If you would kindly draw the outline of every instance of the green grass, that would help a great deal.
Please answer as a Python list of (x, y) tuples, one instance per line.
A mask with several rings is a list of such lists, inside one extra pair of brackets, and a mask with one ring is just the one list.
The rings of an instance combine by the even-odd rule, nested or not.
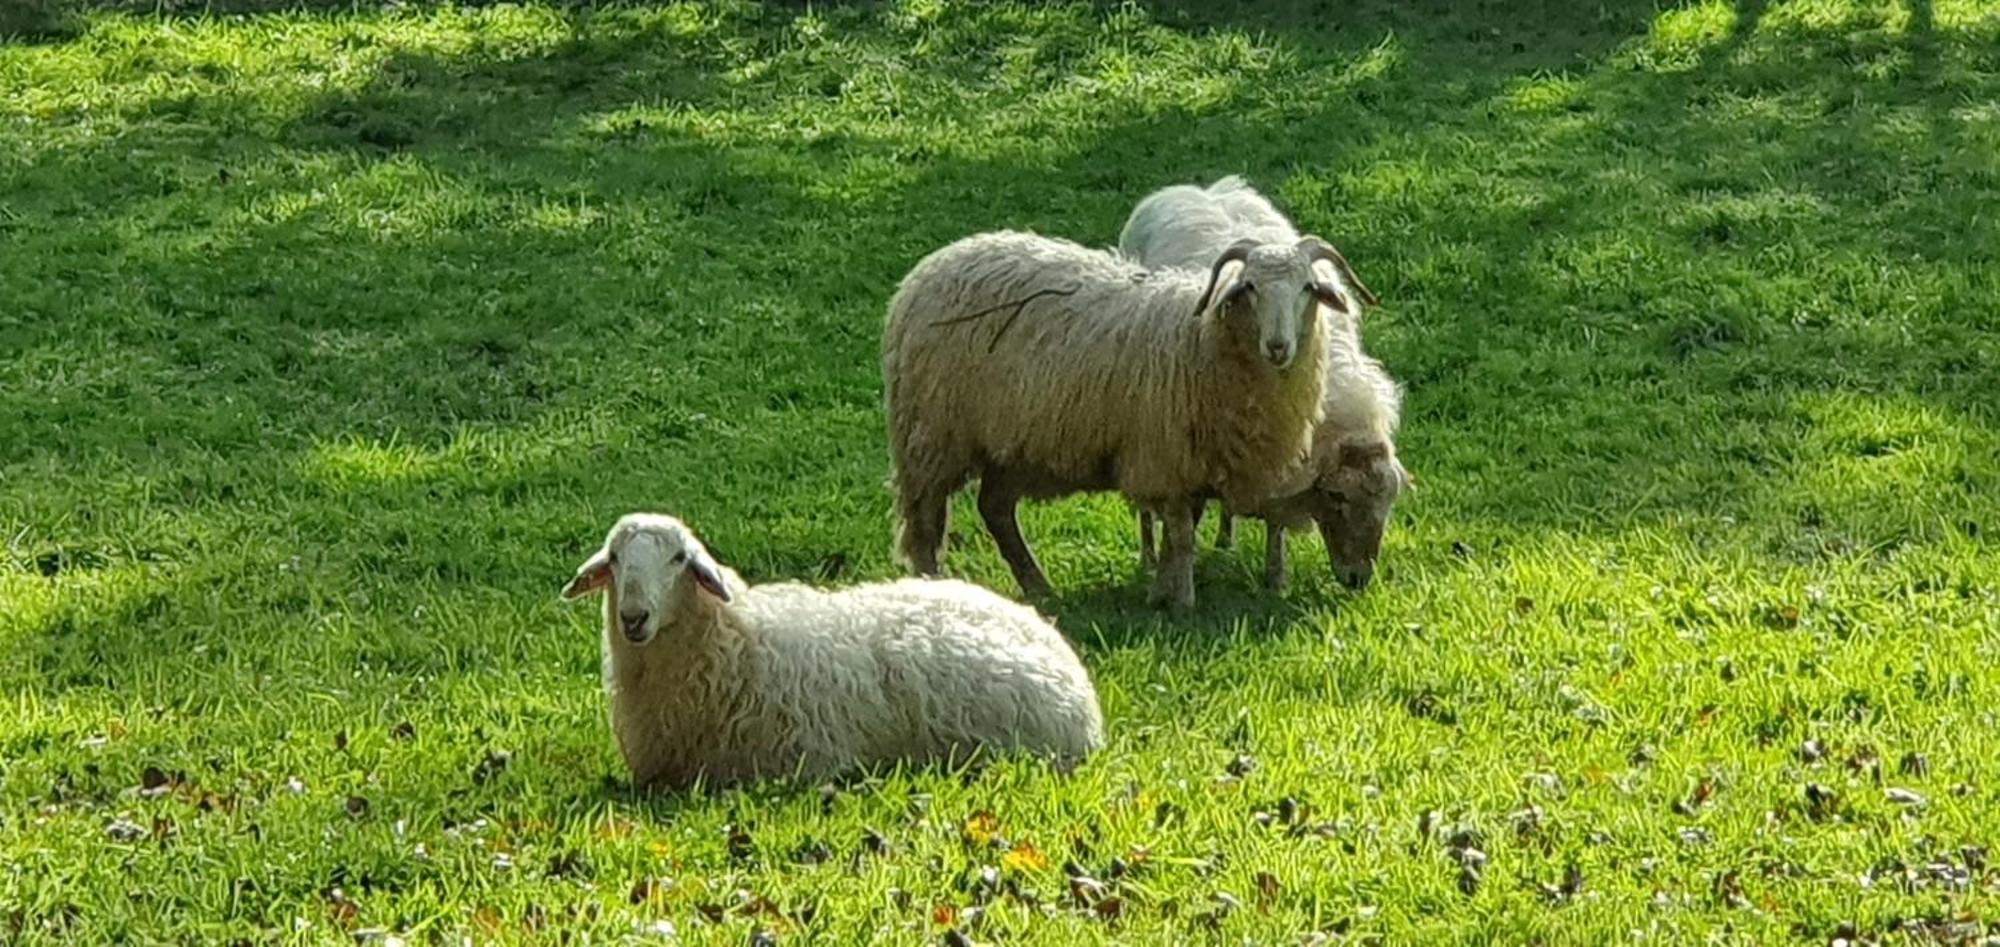
[[(428, 942), (625, 937), (665, 919), (686, 943), (936, 941), (949, 929), (1004, 943), (1302, 942), (1318, 931), (1374, 943), (1824, 943), (1834, 937), (1969, 941), (2000, 924), (1999, 875), (1978, 851), (2000, 841), (2000, 556), (2000, 8), (1988, 0), (1502, 3), (998, 5), (907, 3), (441, 8), (225, 16), (56, 9), (0, 51), (0, 943), (342, 941), (370, 929)], [(1316, 542), (1302, 544), (1289, 597), (1257, 594), (1259, 541), (1202, 561), (1203, 608), (1171, 622), (1144, 609), (1129, 512), (1108, 497), (1038, 507), (1027, 518), (1106, 703), (1109, 749), (1067, 777), (1018, 759), (969, 773), (893, 772), (822, 794), (805, 784), (681, 798), (630, 792), (604, 724), (593, 610), (560, 606), (555, 593), (618, 513), (676, 511), (751, 579), (892, 576), (876, 335), (893, 284), (922, 253), (973, 231), (1021, 226), (1104, 245), (1146, 190), (1239, 171), (1340, 246), (1387, 303), (1367, 318), (1368, 345), (1409, 388), (1403, 455), (1422, 485), (1399, 509), (1375, 588), (1356, 596), (1334, 588)], [(1011, 593), (1005, 570), (963, 503), (953, 570)], [(1109, 885), (1117, 907), (1077, 910), (1061, 866), (1072, 859)], [(1450, 835), (1488, 854), (1478, 885), (1462, 885)]]

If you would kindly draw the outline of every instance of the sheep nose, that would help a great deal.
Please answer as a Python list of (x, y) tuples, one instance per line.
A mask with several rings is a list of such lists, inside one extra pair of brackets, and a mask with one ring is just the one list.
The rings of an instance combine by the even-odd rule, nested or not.
[(1268, 360), (1277, 367), (1282, 368), (1287, 367), (1291, 360), (1292, 353), (1289, 344), (1281, 340), (1265, 342), (1265, 350)]
[(1372, 578), (1373, 568), (1371, 563), (1356, 566), (1344, 567), (1340, 569), (1340, 580), (1348, 589), (1359, 590), (1365, 589), (1369, 584)]
[(635, 642), (644, 641), (646, 623), (650, 613), (642, 610), (637, 612), (621, 611), (619, 615), (624, 634), (628, 640)]

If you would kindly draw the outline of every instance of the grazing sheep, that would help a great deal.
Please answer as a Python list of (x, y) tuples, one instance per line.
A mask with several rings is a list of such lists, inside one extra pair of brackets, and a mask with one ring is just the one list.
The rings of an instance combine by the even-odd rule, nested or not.
[[(1317, 523), (1335, 573), (1344, 584), (1359, 589), (1370, 581), (1394, 501), (1413, 482), (1397, 458), (1394, 443), (1400, 408), (1400, 389), (1376, 361), (1361, 350), (1358, 325), (1359, 305), (1326, 307), (1328, 346), (1323, 410), (1307, 472), (1276, 498), (1259, 506), (1240, 509), (1267, 522), (1266, 582), (1275, 589), (1286, 583), (1285, 531)], [(1216, 250), (1242, 238), (1281, 243), (1299, 238), (1296, 228), (1265, 198), (1239, 177), (1229, 176), (1206, 188), (1178, 184), (1155, 192), (1137, 204), (1120, 237), (1120, 252), (1148, 267), (1199, 270)], [(1372, 306), (1378, 301), (1349, 269), (1333, 265), (1326, 281), (1347, 296)], [(1152, 515), (1143, 509), (1139, 512), (1142, 561), (1155, 559)], [(1228, 546), (1233, 538), (1235, 508), (1225, 500), (1217, 545)]]
[(957, 759), (974, 750), (1021, 750), (1072, 762), (1102, 745), (1102, 718), (1093, 686), (1077, 655), (1060, 633), (1033, 610), (975, 586), (954, 581), (910, 579), (828, 592), (793, 583), (751, 586), (715, 561), (686, 525), (665, 515), (634, 513), (620, 519), (562, 592), (566, 599), (604, 591), (604, 675), (614, 733), (636, 784), (676, 787), (795, 775), (822, 777), (875, 763)]
[(1313, 278), (1312, 262), (1340, 259), (1335, 248), (1312, 236), (1273, 245), (1242, 241), (1213, 253), (1206, 272), (1148, 272), (1111, 253), (1025, 232), (996, 232), (966, 238), (930, 254), (909, 271), (890, 304), (882, 349), (885, 395), (900, 523), (899, 552), (915, 572), (935, 576), (945, 536), (950, 496), (972, 479), (980, 480), (979, 511), (1025, 595), (1046, 595), (1049, 583), (1019, 530), (1015, 512), (1021, 498), (1052, 498), (1085, 491), (1115, 490), (1164, 518), (1165, 547), (1151, 598), (1181, 608), (1193, 605), (1194, 515), (1206, 493), (1244, 509), (1263, 503), (1303, 465), (1320, 412), (1326, 334), (1315, 305), (1345, 306), (1335, 289)]

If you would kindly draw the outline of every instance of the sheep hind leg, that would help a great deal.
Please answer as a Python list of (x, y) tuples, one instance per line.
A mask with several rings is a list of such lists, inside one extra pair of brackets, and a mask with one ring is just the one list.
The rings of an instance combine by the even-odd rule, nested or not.
[(1229, 549), (1233, 547), (1235, 539), (1235, 517), (1226, 508), (1220, 511), (1215, 544), (1217, 549)]
[(901, 523), (898, 541), (901, 556), (911, 571), (922, 576), (936, 576), (940, 574), (940, 561), (949, 520), (949, 492), (918, 491), (918, 496), (899, 500)]
[(1178, 501), (1161, 507), (1159, 511), (1163, 527), (1162, 543), (1157, 572), (1149, 597), (1151, 604), (1166, 606), (1177, 611), (1189, 609), (1195, 604), (1193, 569), (1195, 556), (1195, 522), (1198, 504)]
[(1284, 591), (1288, 584), (1287, 550), (1285, 530), (1276, 523), (1266, 522), (1265, 584), (1269, 589), (1279, 592)]
[(1021, 494), (1020, 488), (1004, 471), (989, 470), (982, 476), (978, 501), (979, 511), (1003, 558), (1010, 568), (1024, 596), (1028, 598), (1043, 598), (1051, 594), (1051, 586), (1022, 534), (1018, 523), (1017, 510)]

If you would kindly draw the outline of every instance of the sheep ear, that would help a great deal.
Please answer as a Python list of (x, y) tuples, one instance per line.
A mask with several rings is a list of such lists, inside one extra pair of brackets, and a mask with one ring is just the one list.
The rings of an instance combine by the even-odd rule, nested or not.
[[(1340, 451), (1338, 466), (1346, 468), (1365, 468), (1380, 462), (1389, 456), (1387, 447), (1380, 443), (1367, 443), (1359, 445), (1344, 445)], [(1398, 462), (1398, 470), (1402, 467)]]
[(1310, 291), (1317, 301), (1338, 312), (1347, 313), (1351, 311), (1343, 295), (1333, 287), (1323, 282), (1315, 281), (1309, 287)]
[(1226, 306), (1234, 304), (1245, 296), (1252, 289), (1251, 284), (1238, 278), (1232, 282), (1221, 295), (1217, 306)]
[(716, 562), (704, 551), (697, 551), (689, 557), (687, 570), (701, 588), (725, 603), (733, 602), (733, 595)]
[(564, 588), (561, 594), (564, 599), (575, 599), (591, 593), (600, 591), (607, 587), (611, 578), (611, 569), (608, 552), (601, 548), (579, 567), (576, 574)]

